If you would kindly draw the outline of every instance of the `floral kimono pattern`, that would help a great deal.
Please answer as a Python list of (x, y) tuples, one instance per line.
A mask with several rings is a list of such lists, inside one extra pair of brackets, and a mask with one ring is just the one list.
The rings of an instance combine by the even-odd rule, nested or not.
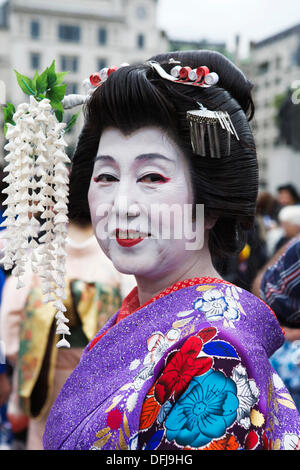
[(79, 365), (65, 384), (49, 416), (44, 437), (45, 449), (102, 449), (185, 450), (298, 449), (300, 445), (300, 419), (293, 400), (279, 377), (272, 368), (268, 358), (285, 341), (282, 331), (271, 309), (250, 293), (218, 279), (196, 278), (177, 283), (141, 307), (137, 304), (137, 291), (133, 290), (124, 301), (119, 312), (104, 326), (86, 349)]

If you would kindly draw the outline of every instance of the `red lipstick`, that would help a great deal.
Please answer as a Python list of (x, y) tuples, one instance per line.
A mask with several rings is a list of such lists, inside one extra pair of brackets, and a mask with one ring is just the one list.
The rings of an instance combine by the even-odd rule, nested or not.
[(131, 238), (119, 238), (119, 229), (117, 229), (116, 232), (116, 239), (119, 245), (123, 247), (131, 247), (139, 243), (145, 239), (141, 237), (133, 239)]

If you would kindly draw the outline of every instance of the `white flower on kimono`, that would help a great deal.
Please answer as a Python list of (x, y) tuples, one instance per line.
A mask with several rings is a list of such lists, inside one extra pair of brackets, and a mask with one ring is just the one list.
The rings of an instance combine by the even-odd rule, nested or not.
[(281, 389), (285, 388), (285, 387), (284, 383), (280, 377), (277, 373), (273, 373), (272, 378), (274, 386), (277, 390), (281, 390)]
[(205, 292), (202, 297), (197, 299), (194, 303), (194, 308), (204, 313), (205, 316), (208, 321), (215, 321), (224, 320), (224, 326), (229, 326), (234, 328), (233, 321), (239, 320), (240, 316), (238, 306), (236, 301), (233, 297), (223, 294), (221, 290), (216, 289), (212, 289)]
[(138, 433), (136, 434), (129, 439), (128, 451), (129, 450), (137, 450), (138, 446), (138, 437), (139, 437)]
[(146, 381), (151, 377), (152, 377), (155, 364), (152, 364), (145, 366), (138, 374), (134, 379), (133, 386), (134, 384), (134, 389), (137, 391), (141, 390), (141, 389)]
[(300, 450), (300, 437), (295, 434), (285, 434), (284, 437), (283, 442), (283, 446), (284, 450)]
[(143, 362), (144, 367), (138, 374), (134, 379), (134, 389), (137, 391), (141, 389), (144, 384), (153, 374), (154, 367), (168, 349), (175, 343), (176, 343), (180, 336), (180, 330), (172, 328), (164, 335), (163, 333), (159, 332), (154, 333), (148, 338), (147, 343), (148, 354), (146, 356)]
[(129, 367), (130, 370), (135, 370), (140, 364), (140, 360), (138, 359), (136, 359), (132, 361)]
[(232, 296), (237, 300), (239, 300), (239, 292), (242, 292), (242, 289), (237, 286), (232, 285), (226, 288), (226, 295), (228, 296)]
[(126, 407), (129, 412), (132, 412), (136, 405), (138, 397), (138, 393), (136, 392), (135, 392), (129, 396), (126, 402)]
[(239, 366), (235, 367), (232, 374), (232, 378), (236, 384), (237, 388), (237, 395), (239, 402), (239, 406), (237, 412), (237, 420), (245, 429), (249, 429), (251, 424), (250, 415), (251, 409), (255, 404), (258, 400), (259, 390), (254, 380), (252, 379), (249, 380), (247, 374), (246, 369), (241, 365), (237, 365)]
[(172, 328), (164, 335), (163, 333), (159, 332), (154, 333), (148, 338), (147, 343), (147, 348), (149, 352), (144, 360), (144, 365), (152, 364), (156, 364), (161, 358), (164, 354), (167, 349), (171, 346), (179, 339), (180, 335), (180, 330)]

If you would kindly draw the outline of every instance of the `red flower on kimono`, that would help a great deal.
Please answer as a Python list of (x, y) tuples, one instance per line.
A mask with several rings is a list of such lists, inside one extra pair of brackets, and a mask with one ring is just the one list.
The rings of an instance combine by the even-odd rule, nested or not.
[(118, 430), (120, 426), (123, 419), (123, 416), (121, 412), (117, 408), (110, 411), (107, 416), (107, 425), (113, 430)]
[(156, 383), (154, 395), (157, 401), (162, 404), (170, 398), (173, 393), (175, 400), (185, 391), (193, 377), (201, 375), (207, 372), (212, 367), (212, 358), (208, 357), (197, 357), (201, 351), (203, 344), (211, 339), (216, 333), (216, 328), (208, 328), (203, 330), (196, 336), (190, 337), (184, 344), (181, 349), (169, 355), (167, 364), (162, 374)]
[(245, 449), (248, 450), (254, 450), (257, 446), (259, 443), (259, 439), (258, 435), (255, 431), (251, 430), (248, 434), (245, 441)]

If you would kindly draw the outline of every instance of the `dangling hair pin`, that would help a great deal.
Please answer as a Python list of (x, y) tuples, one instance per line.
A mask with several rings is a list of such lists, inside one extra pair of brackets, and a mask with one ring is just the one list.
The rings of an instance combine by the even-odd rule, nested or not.
[(231, 150), (231, 135), (234, 135), (237, 140), (240, 140), (228, 113), (229, 112), (219, 111), (211, 111), (204, 107), (201, 103), (197, 102), (197, 103), (201, 109), (188, 111), (187, 116), (190, 126), (191, 143), (194, 153), (201, 156), (206, 156), (205, 137), (207, 131), (209, 145), (210, 155), (211, 158), (221, 158), (220, 142), (219, 137), (219, 133), (221, 129), (227, 133), (227, 140), (225, 156), (230, 156)]

